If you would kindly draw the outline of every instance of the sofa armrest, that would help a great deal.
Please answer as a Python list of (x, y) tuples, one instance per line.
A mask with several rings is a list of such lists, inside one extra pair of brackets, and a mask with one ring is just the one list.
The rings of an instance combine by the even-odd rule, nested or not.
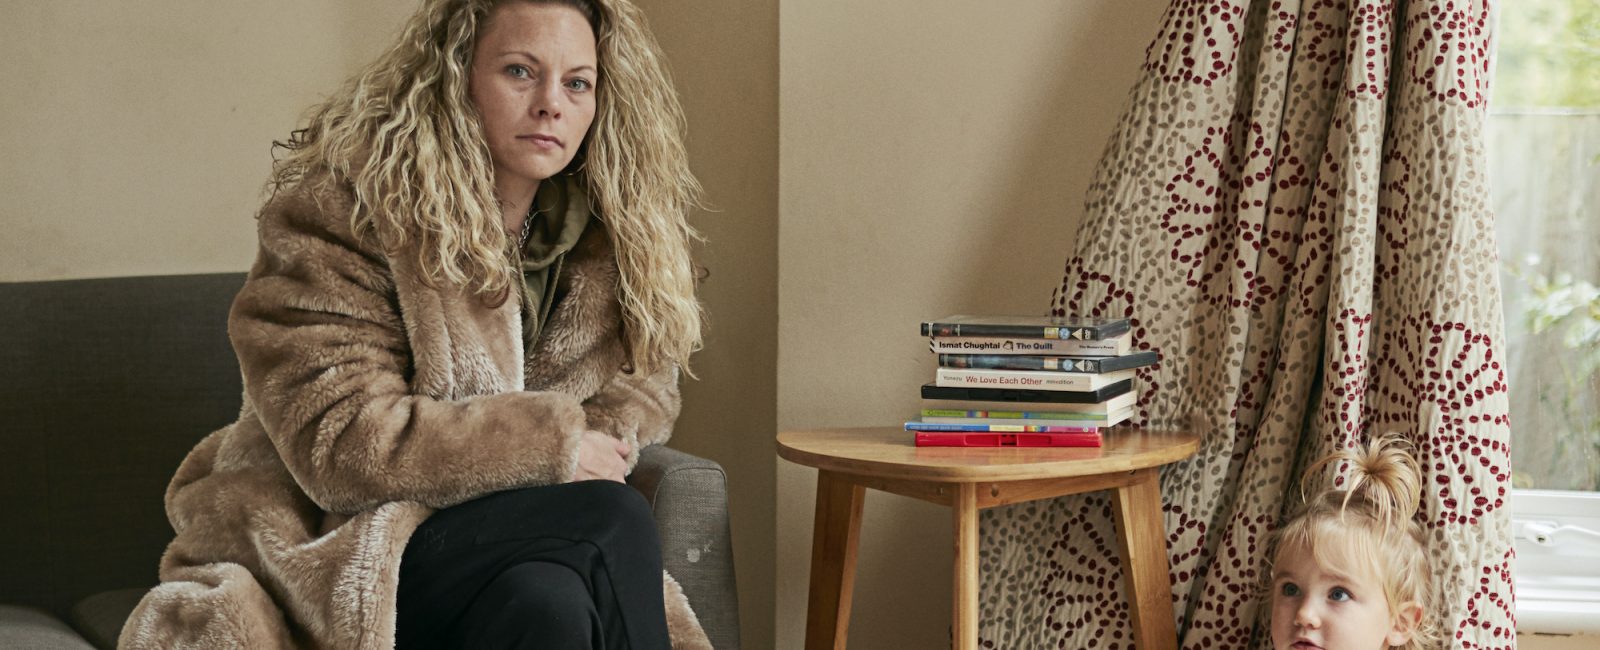
[(737, 650), (739, 646), (739, 624), (725, 473), (717, 463), (660, 445), (650, 445), (640, 450), (639, 461), (627, 481), (651, 503), (662, 544), (664, 568), (679, 582), (713, 646), (721, 650)]

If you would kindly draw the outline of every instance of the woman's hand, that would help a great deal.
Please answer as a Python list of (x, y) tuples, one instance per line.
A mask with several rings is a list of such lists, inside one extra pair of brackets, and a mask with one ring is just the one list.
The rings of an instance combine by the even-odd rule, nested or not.
[(628, 443), (600, 432), (590, 430), (585, 433), (579, 443), (578, 454), (578, 466), (573, 480), (578, 481), (599, 479), (623, 482), (627, 468), (626, 457), (631, 450)]

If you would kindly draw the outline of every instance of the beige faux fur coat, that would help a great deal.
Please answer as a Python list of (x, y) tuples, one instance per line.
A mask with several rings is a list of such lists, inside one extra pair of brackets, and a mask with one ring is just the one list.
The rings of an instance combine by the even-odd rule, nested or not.
[[(182, 463), (166, 493), (166, 509), (177, 536), (161, 559), (160, 585), (146, 595), (124, 627), (118, 647), (135, 649), (216, 648), (331, 648), (373, 650), (393, 648), (399, 562), (410, 534), (434, 510), (504, 489), (569, 481), (576, 471), (576, 444), (586, 428), (604, 431), (639, 445), (665, 441), (680, 408), (675, 370), (645, 377), (625, 371), (615, 259), (604, 228), (596, 221), (568, 257), (557, 289), (559, 298), (536, 348), (525, 358), (518, 300), (495, 307), (456, 287), (429, 288), (406, 253), (390, 256), (351, 234), (349, 188), (304, 189), (310, 182), (270, 199), (259, 217), (260, 253), (229, 316), (229, 332), (241, 365), (246, 395), (238, 421), (206, 437)], [(663, 577), (673, 648), (711, 648), (676, 581)]]

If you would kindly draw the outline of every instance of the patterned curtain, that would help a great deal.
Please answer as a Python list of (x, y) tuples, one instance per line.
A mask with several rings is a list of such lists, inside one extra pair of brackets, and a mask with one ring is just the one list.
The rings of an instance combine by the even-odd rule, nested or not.
[[(1484, 149), (1491, 11), (1485, 0), (1175, 0), (1167, 11), (1087, 197), (1087, 217), (1051, 305), (1054, 313), (1126, 316), (1134, 322), (1137, 347), (1161, 353), (1161, 364), (1140, 374), (1141, 425), (1196, 429), (1205, 440), (1197, 457), (1162, 472), (1175, 615), (1185, 649), (1265, 647), (1266, 536), (1292, 506), (1305, 464), (1335, 448), (1354, 446), (1373, 434), (1395, 430), (1412, 435), (1427, 485), (1419, 519), (1426, 527), (1442, 604), (1433, 613), (1456, 648), (1514, 648), (1509, 509), (1510, 461), (1502, 315)], [(987, 510), (982, 521), (983, 644), (995, 648), (1131, 648), (1131, 629), (1108, 499), (1092, 495)]]

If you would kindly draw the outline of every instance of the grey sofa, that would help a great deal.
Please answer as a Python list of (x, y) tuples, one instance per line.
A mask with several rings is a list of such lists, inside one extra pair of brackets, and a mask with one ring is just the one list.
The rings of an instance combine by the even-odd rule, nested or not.
[[(241, 392), (238, 368), (224, 329), (228, 306), (244, 279), (240, 273), (37, 282), (0, 283), (0, 649), (112, 648), (128, 613), (156, 579), (159, 556), (172, 535), (162, 504), (165, 486), (185, 454), (202, 436), (237, 417)], [(645, 449), (630, 482), (652, 502), (662, 539), (666, 568), (679, 580), (717, 649), (738, 648), (738, 622), (723, 470), (716, 463), (660, 446)]]

